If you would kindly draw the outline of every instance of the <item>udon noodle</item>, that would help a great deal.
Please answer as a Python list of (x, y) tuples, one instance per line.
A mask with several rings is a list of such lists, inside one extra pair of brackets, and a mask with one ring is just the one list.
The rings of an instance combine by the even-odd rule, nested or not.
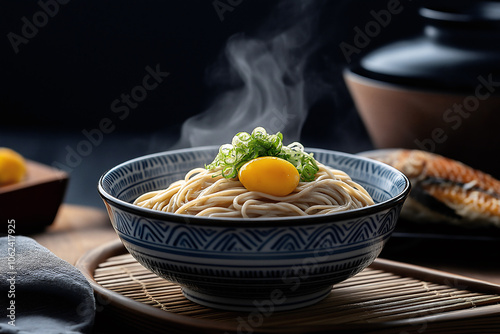
[(196, 168), (188, 172), (183, 180), (172, 183), (167, 189), (149, 192), (142, 195), (135, 200), (134, 204), (146, 208), (172, 213), (213, 217), (257, 218), (316, 215), (344, 211), (363, 207), (374, 204), (372, 198), (364, 188), (355, 182), (344, 172), (318, 163), (319, 170), (314, 181), (308, 182), (300, 182), (294, 191), (289, 195), (280, 197), (254, 191), (249, 191), (236, 179), (227, 179), (221, 176), (220, 169), (210, 170), (202, 168)]

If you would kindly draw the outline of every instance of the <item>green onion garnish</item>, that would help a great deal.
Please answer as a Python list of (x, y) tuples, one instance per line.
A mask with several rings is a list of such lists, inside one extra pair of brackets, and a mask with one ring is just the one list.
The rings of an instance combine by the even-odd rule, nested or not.
[(221, 146), (217, 155), (214, 160), (209, 164), (204, 167), (209, 170), (222, 166), (222, 175), (226, 178), (232, 178), (236, 177), (240, 168), (247, 162), (258, 157), (271, 156), (281, 158), (288, 161), (294, 165), (299, 173), (301, 181), (313, 181), (319, 168), (314, 158), (312, 153), (306, 153), (302, 144), (295, 142), (287, 146), (282, 144), (283, 135), (279, 132), (273, 135), (267, 133), (265, 129), (261, 127), (256, 127), (250, 135), (246, 132), (239, 132), (233, 138), (231, 144), (225, 144)]

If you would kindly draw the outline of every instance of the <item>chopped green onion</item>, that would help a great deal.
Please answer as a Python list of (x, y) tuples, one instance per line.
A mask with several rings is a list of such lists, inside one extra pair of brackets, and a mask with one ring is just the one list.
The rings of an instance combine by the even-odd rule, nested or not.
[(220, 147), (217, 155), (214, 160), (209, 164), (204, 167), (209, 170), (222, 166), (222, 176), (226, 178), (232, 178), (236, 177), (240, 168), (247, 162), (258, 157), (269, 156), (278, 157), (288, 161), (294, 165), (299, 173), (301, 181), (313, 181), (319, 168), (316, 161), (313, 157), (312, 153), (306, 153), (302, 144), (295, 142), (287, 146), (282, 144), (283, 136), (279, 131), (273, 135), (267, 133), (265, 129), (261, 127), (256, 127), (250, 135), (246, 132), (240, 132), (233, 137), (231, 144), (225, 144)]

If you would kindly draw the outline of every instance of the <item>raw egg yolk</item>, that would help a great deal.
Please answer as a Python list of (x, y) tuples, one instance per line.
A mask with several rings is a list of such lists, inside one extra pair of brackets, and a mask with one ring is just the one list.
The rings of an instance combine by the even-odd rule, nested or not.
[(297, 186), (301, 177), (294, 165), (283, 159), (275, 157), (259, 157), (248, 162), (241, 167), (238, 173), (239, 180), (248, 191), (257, 191), (276, 196), (285, 196), (291, 193)]

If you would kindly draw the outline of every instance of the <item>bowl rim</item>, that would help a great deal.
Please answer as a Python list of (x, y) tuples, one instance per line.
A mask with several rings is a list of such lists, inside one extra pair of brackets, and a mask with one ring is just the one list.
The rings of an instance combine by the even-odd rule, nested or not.
[(220, 146), (200, 146), (188, 148), (169, 150), (140, 156), (123, 162), (109, 169), (102, 174), (98, 182), (98, 192), (106, 206), (111, 205), (126, 212), (161, 221), (165, 223), (170, 222), (183, 223), (187, 225), (196, 225), (220, 227), (268, 227), (287, 226), (310, 225), (327, 222), (331, 223), (345, 221), (372, 215), (403, 203), (409, 195), (411, 188), (411, 183), (404, 173), (389, 165), (363, 156), (332, 150), (305, 147), (305, 150), (309, 152), (312, 150), (316, 152), (332, 153), (361, 160), (365, 160), (391, 170), (402, 177), (405, 182), (405, 187), (400, 193), (387, 200), (366, 207), (328, 214), (304, 216), (270, 217), (264, 218), (243, 218), (209, 217), (178, 214), (150, 209), (141, 207), (117, 198), (113, 196), (104, 190), (102, 183), (107, 174), (114, 170), (134, 162), (148, 159), (169, 154), (218, 149)]

